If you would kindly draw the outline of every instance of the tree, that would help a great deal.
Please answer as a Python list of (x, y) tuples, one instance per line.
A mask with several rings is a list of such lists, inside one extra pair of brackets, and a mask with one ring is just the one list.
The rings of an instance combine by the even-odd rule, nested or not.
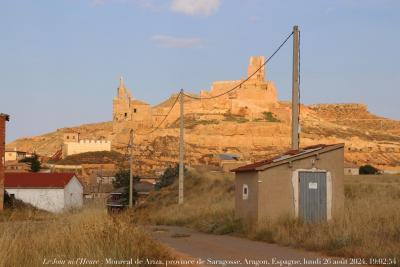
[(369, 175), (370, 174), (378, 174), (379, 172), (379, 170), (371, 165), (367, 164), (368, 165), (361, 166), (359, 169), (359, 174), (365, 174)]
[[(126, 203), (125, 204), (127, 205), (129, 201), (129, 197), (130, 177), (130, 172), (131, 171), (122, 169), (117, 172), (115, 176), (115, 180), (113, 182), (113, 186), (115, 189), (124, 188), (124, 192), (123, 193), (122, 198), (126, 199)], [(139, 182), (140, 182), (140, 177), (136, 175), (133, 175), (133, 179), (134, 183)], [(133, 201), (135, 201), (136, 200), (138, 196), (137, 192), (136, 192), (133, 187)]]
[(37, 155), (35, 154), (34, 153), (32, 157), (28, 157), (21, 160), (18, 162), (27, 163), (28, 163), (30, 167), (30, 172), (39, 172), (41, 169), (41, 164)]
[(179, 174), (179, 165), (177, 164), (173, 167), (168, 167), (164, 172), (159, 178), (157, 183), (155, 185), (155, 189), (158, 190), (162, 188), (170, 185), (174, 183), (174, 181), (178, 178)]

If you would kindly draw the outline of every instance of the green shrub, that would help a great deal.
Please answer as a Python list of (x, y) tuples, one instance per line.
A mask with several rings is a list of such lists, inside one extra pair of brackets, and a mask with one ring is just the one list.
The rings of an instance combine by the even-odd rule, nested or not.
[(371, 165), (367, 164), (368, 165), (361, 166), (359, 170), (359, 174), (378, 174), (379, 172), (379, 170)]
[(155, 184), (155, 188), (156, 190), (160, 190), (161, 188), (166, 187), (173, 184), (176, 179), (178, 178), (179, 174), (179, 165), (177, 164), (173, 167), (168, 167), (164, 172), (159, 178), (157, 183)]
[(262, 115), (263, 113), (263, 117), (266, 121), (271, 122), (279, 122), (281, 121), (277, 118), (276, 118), (275, 114), (274, 114), (271, 112), (263, 112)]

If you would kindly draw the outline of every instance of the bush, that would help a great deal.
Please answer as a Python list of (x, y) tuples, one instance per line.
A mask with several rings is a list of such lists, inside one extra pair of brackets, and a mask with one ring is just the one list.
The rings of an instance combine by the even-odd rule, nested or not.
[(159, 178), (158, 181), (155, 186), (155, 189), (158, 190), (164, 187), (166, 187), (173, 184), (176, 179), (178, 178), (179, 174), (179, 164), (176, 164), (175, 167), (168, 167), (164, 172)]
[(37, 155), (35, 153), (32, 157), (28, 157), (21, 160), (18, 162), (27, 163), (28, 163), (30, 167), (30, 171), (33, 172), (39, 172), (41, 168), (41, 164), (39, 160)]
[(359, 174), (378, 174), (379, 172), (379, 170), (371, 165), (367, 164), (368, 165), (361, 166), (359, 169)]
[[(129, 198), (130, 177), (130, 171), (128, 170), (120, 170), (116, 173), (115, 177), (115, 181), (113, 181), (113, 185), (115, 189), (124, 188), (124, 191), (121, 198), (126, 199), (126, 203), (124, 204), (128, 204)], [(136, 182), (140, 182), (140, 177), (136, 175), (133, 175), (133, 179), (134, 183)], [(133, 201), (137, 201), (136, 200), (138, 196), (137, 192), (133, 189)]]
[(269, 122), (279, 122), (281, 121), (277, 118), (276, 118), (275, 114), (274, 114), (271, 112), (264, 112), (262, 113), (265, 120)]

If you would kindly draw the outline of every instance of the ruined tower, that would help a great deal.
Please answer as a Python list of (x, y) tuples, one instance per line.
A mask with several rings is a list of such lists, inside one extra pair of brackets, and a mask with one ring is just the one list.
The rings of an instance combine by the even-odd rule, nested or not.
[(265, 61), (265, 60), (264, 56), (251, 56), (250, 59), (248, 69), (248, 77), (249, 77), (255, 72), (257, 73), (251, 77), (250, 80), (252, 81), (265, 82), (265, 66), (263, 65)]
[(121, 76), (119, 86), (117, 89), (117, 96), (113, 100), (113, 132), (119, 132), (125, 129), (131, 129), (146, 128), (151, 127), (152, 123), (151, 108), (149, 104), (139, 100), (133, 98), (131, 92), (126, 88), (122, 77)]
[(9, 116), (5, 114), (1, 113), (0, 114), (0, 160), (1, 158), (0, 167), (0, 210), (3, 210), (4, 198), (4, 177), (5, 151), (5, 137), (6, 121), (10, 120), (9, 119)]

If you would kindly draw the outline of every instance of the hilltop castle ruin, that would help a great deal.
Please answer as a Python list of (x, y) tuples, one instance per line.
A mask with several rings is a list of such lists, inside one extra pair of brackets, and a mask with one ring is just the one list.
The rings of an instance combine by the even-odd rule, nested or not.
[[(281, 114), (283, 112), (279, 108), (276, 89), (273, 83), (265, 79), (265, 68), (264, 64), (265, 60), (263, 56), (255, 56), (250, 58), (247, 74), (248, 80), (236, 90), (217, 98), (200, 100), (185, 98), (185, 116), (193, 115), (207, 117), (229, 113), (230, 114), (254, 118), (260, 117), (263, 112), (274, 110)], [(148, 103), (135, 99), (125, 85), (121, 77), (116, 97), (113, 100), (113, 131), (116, 133), (128, 128), (139, 129), (144, 129), (153, 127), (163, 120), (168, 111), (175, 99), (176, 95), (171, 96), (168, 100), (158, 105), (151, 107)], [(211, 91), (202, 90), (198, 96), (201, 98), (207, 98), (219, 95), (240, 84), (244, 79), (236, 80), (217, 81), (212, 83)], [(176, 121), (179, 116), (179, 109), (177, 104), (165, 122), (170, 123)]]

